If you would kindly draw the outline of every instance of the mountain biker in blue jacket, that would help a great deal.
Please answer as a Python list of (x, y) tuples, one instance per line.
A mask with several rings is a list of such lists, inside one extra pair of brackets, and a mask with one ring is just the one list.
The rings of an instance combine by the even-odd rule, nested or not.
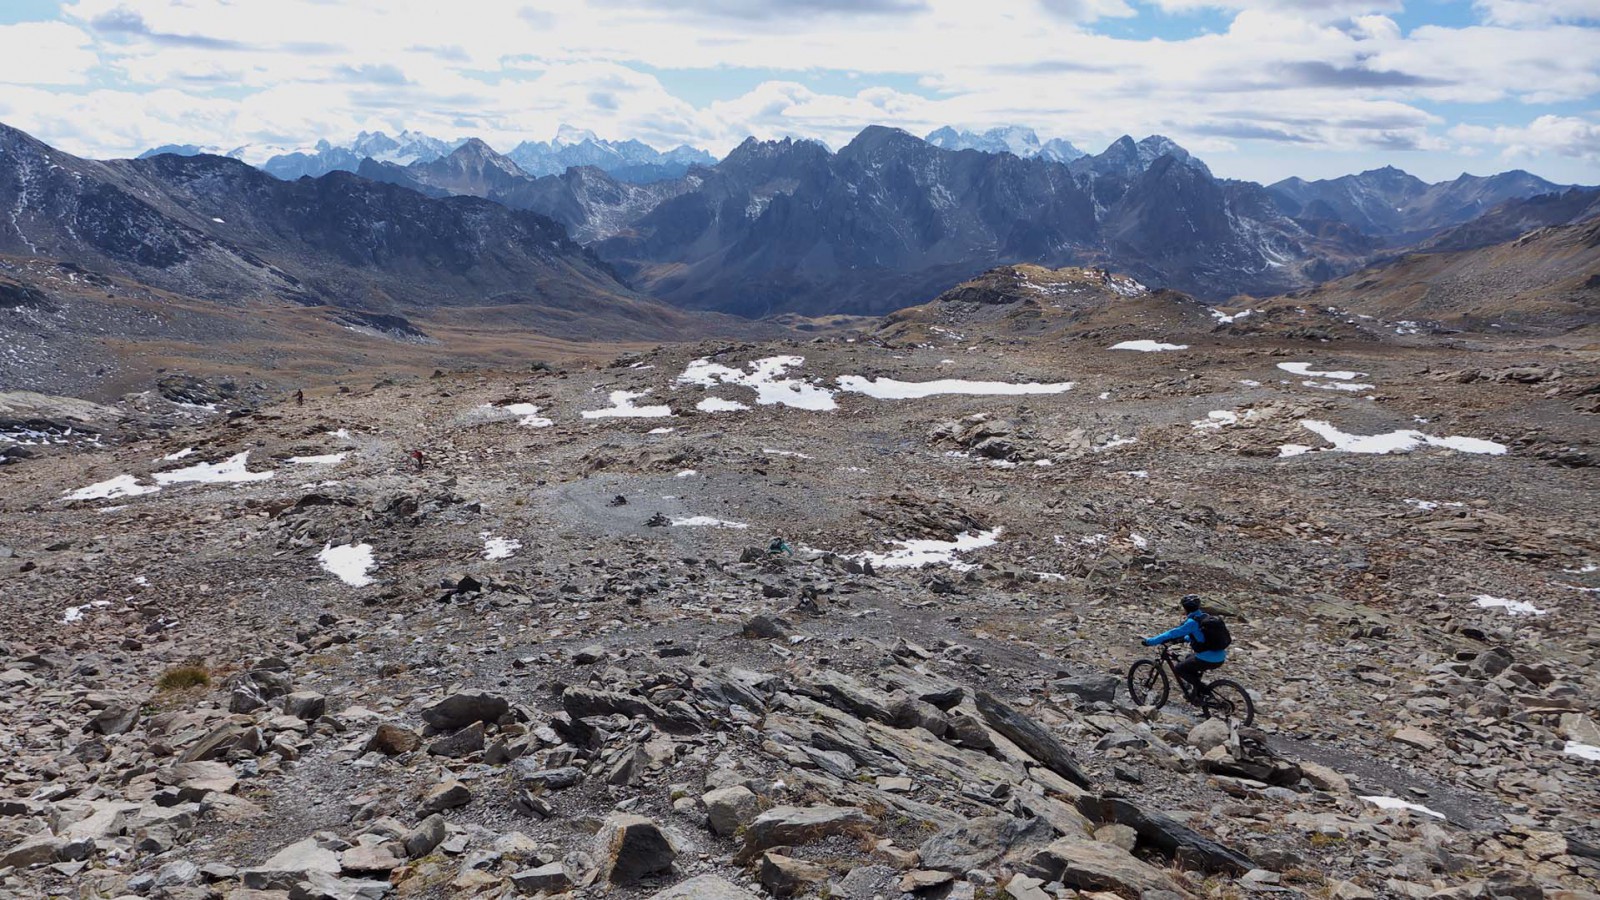
[[(1190, 594), (1182, 597), (1181, 606), (1186, 615), (1182, 623), (1169, 631), (1143, 640), (1144, 646), (1155, 646), (1171, 642), (1186, 641), (1192, 646), (1202, 645), (1205, 639), (1199, 622), (1208, 615), (1202, 608), (1202, 600), (1198, 595)], [(1225, 649), (1199, 650), (1175, 665), (1175, 670), (1180, 677), (1191, 685), (1191, 693), (1197, 694), (1203, 689), (1202, 678), (1205, 672), (1220, 668), (1226, 662), (1227, 654)]]

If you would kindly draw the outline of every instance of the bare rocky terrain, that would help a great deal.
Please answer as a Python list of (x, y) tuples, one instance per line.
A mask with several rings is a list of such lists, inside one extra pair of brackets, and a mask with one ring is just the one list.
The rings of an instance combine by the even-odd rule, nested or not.
[[(1252, 325), (1095, 273), (1022, 273), (843, 337), (672, 346), (565, 369), (410, 376), (305, 397), (206, 396), (204, 383), (98, 406), (5, 394), (7, 462), (0, 467), (0, 570), (7, 575), (0, 640), (0, 896), (15, 898), (749, 897), (1048, 897), (1593, 898), (1600, 865), (1599, 514), (1596, 510), (1600, 357), (1578, 340), (1436, 335), (1342, 315), (1263, 307)], [(1254, 691), (1253, 726), (1202, 718), (1177, 696), (1161, 709), (1134, 706), (1121, 677), (1146, 637), (1178, 624), (1177, 597), (1191, 591), (1228, 616), (1236, 640), (1225, 673)], [(1181, 346), (1165, 351), (1109, 350), (1124, 340)]]

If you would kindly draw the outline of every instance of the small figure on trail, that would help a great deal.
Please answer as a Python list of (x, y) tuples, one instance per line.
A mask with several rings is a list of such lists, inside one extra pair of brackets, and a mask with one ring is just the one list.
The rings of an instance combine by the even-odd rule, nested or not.
[(1198, 695), (1204, 691), (1202, 680), (1204, 673), (1222, 667), (1227, 657), (1226, 649), (1232, 642), (1225, 621), (1203, 609), (1203, 602), (1198, 595), (1190, 594), (1183, 597), (1180, 604), (1185, 616), (1182, 623), (1169, 631), (1143, 640), (1144, 646), (1154, 646), (1171, 642), (1188, 641), (1194, 653), (1175, 666), (1175, 671), (1188, 685), (1186, 692)]
[(297, 406), (303, 406), (305, 398), (304, 396), (303, 389), (297, 389), (295, 396), (296, 400)]
[(792, 557), (795, 554), (793, 548), (789, 545), (780, 537), (773, 537), (769, 543), (767, 549), (768, 553), (774, 555), (782, 553)]
[(421, 472), (425, 469), (424, 454), (420, 449), (415, 449), (410, 452), (410, 457), (414, 462), (416, 467), (416, 471)]

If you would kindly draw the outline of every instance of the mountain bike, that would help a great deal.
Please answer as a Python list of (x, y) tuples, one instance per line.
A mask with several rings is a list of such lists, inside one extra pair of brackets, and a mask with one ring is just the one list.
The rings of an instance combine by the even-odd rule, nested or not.
[(1157, 659), (1142, 659), (1134, 662), (1129, 668), (1126, 679), (1130, 697), (1136, 705), (1160, 708), (1168, 701), (1172, 682), (1176, 681), (1185, 699), (1200, 710), (1204, 716), (1218, 718), (1233, 726), (1250, 726), (1254, 719), (1253, 702), (1244, 687), (1232, 680), (1222, 679), (1203, 683), (1198, 697), (1176, 670), (1178, 659), (1170, 644), (1162, 644)]

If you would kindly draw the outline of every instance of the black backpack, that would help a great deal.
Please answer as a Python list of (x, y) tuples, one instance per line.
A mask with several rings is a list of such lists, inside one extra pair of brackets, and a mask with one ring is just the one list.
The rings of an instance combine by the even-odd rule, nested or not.
[(1195, 651), (1200, 652), (1223, 650), (1227, 649), (1231, 644), (1232, 640), (1228, 627), (1223, 619), (1207, 612), (1198, 621), (1201, 632), (1202, 640), (1194, 646)]

